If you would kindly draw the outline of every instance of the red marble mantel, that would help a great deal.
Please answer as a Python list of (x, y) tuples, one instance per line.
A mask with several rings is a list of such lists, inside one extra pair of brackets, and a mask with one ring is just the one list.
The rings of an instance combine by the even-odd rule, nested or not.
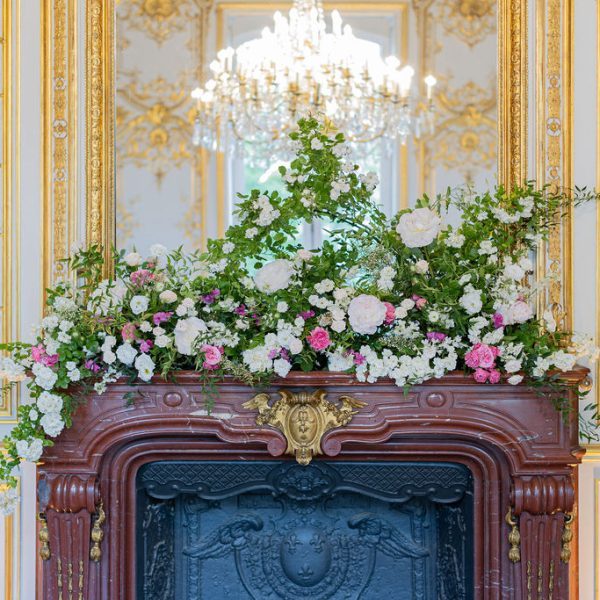
[[(474, 483), (474, 599), (528, 599), (530, 589), (536, 598), (568, 600), (569, 566), (560, 559), (566, 514), (572, 512), (575, 500), (573, 473), (584, 451), (578, 446), (576, 416), (566, 423), (552, 406), (551, 400), (524, 386), (480, 385), (458, 373), (414, 387), (406, 394), (391, 383), (360, 384), (347, 374), (318, 373), (295, 373), (273, 383), (269, 389), (326, 389), (332, 402), (345, 393), (367, 403), (346, 427), (331, 430), (323, 437), (322, 448), (327, 460), (345, 459), (405, 461), (445, 461), (464, 464), (472, 471)], [(124, 382), (113, 383), (102, 397), (92, 395), (77, 411), (72, 428), (63, 433), (52, 448), (46, 450), (39, 472), (39, 510), (46, 518), (49, 531), (50, 559), (38, 561), (42, 580), (39, 599), (79, 598), (87, 600), (135, 600), (135, 481), (137, 471), (146, 463), (162, 460), (252, 460), (283, 456), (286, 446), (285, 438), (276, 428), (255, 426), (256, 412), (242, 407), (257, 391), (231, 380), (218, 384), (218, 397), (211, 415), (207, 416), (201, 387), (194, 373), (181, 373), (175, 382), (155, 381), (137, 388), (141, 394), (130, 407), (123, 397), (133, 389)], [(518, 520), (521, 538), (519, 563), (509, 561), (509, 527), (504, 519), (509, 509)], [(99, 562), (90, 559), (92, 529), (101, 503), (106, 514)], [(587, 373), (580, 369), (564, 375), (566, 381), (579, 382)]]

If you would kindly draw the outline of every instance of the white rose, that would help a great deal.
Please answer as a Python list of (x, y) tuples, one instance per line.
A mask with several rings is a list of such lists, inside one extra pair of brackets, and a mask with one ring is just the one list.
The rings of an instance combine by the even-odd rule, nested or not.
[(207, 331), (207, 327), (204, 321), (196, 317), (189, 317), (189, 318), (179, 320), (176, 326), (174, 335), (175, 339), (175, 343), (177, 350), (180, 354), (191, 356), (193, 353), (193, 344), (200, 332), (204, 332)]
[(289, 350), (291, 354), (296, 355), (302, 352), (303, 346), (303, 344), (301, 340), (297, 338), (295, 338), (290, 341), (289, 346)]
[(55, 437), (59, 435), (62, 431), (64, 427), (64, 423), (59, 414), (57, 413), (48, 413), (41, 418), (40, 423), (44, 431), (47, 435), (51, 437)]
[(151, 358), (148, 354), (141, 354), (136, 358), (135, 363), (135, 368), (137, 369), (139, 378), (144, 381), (149, 381), (152, 377), (154, 373), (155, 364)]
[(518, 323), (524, 323), (533, 317), (533, 312), (528, 303), (522, 300), (518, 300), (508, 307), (501, 307), (499, 312), (503, 315), (505, 324), (508, 325)]
[(131, 252), (126, 255), (125, 254), (124, 260), (127, 265), (133, 267), (140, 265), (142, 261), (142, 258), (140, 254), (136, 252)]
[(575, 355), (570, 354), (562, 350), (560, 350), (551, 355), (550, 360), (559, 370), (564, 371), (568, 371), (572, 369), (575, 365), (577, 360)]
[(269, 294), (287, 288), (294, 273), (294, 266), (290, 261), (283, 259), (277, 259), (265, 265), (254, 274), (254, 281), (259, 291)]
[(401, 236), (403, 242), (407, 247), (412, 248), (422, 247), (431, 244), (438, 234), (441, 227), (441, 219), (437, 213), (428, 208), (419, 208), (402, 215), (396, 228), (397, 233)]
[(144, 312), (148, 309), (149, 304), (149, 300), (146, 296), (137, 295), (131, 298), (130, 305), (131, 309), (134, 314), (138, 315)]
[(350, 325), (355, 332), (361, 334), (373, 334), (384, 321), (387, 309), (385, 305), (377, 298), (371, 295), (362, 294), (351, 300), (348, 310), (348, 314)]
[(160, 301), (166, 304), (170, 304), (176, 301), (177, 299), (177, 294), (171, 290), (166, 290), (162, 292), (161, 292), (159, 296)]
[(521, 375), (514, 375), (510, 377), (507, 380), (509, 384), (514, 385), (518, 385), (523, 380), (523, 376)]
[(137, 354), (137, 350), (129, 343), (125, 343), (117, 348), (116, 355), (120, 362), (128, 366), (131, 366)]
[(41, 456), (43, 449), (42, 439), (36, 438), (29, 443), (25, 440), (18, 440), (16, 444), (16, 449), (18, 454), (23, 460), (31, 462), (37, 462)]
[(425, 260), (420, 260), (416, 262), (414, 266), (415, 272), (419, 274), (424, 274), (428, 272), (429, 266), (428, 262)]

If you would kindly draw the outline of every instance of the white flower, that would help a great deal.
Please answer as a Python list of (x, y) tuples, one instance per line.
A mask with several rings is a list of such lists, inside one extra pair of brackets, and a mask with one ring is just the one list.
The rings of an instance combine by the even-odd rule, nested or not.
[(160, 293), (159, 298), (160, 301), (166, 304), (170, 304), (176, 301), (177, 299), (177, 294), (171, 290), (164, 290), (164, 291)]
[(125, 254), (124, 260), (127, 265), (131, 267), (139, 266), (142, 262), (142, 257), (139, 253), (135, 252), (131, 252), (126, 255)]
[(530, 258), (526, 257), (524, 257), (519, 260), (519, 264), (523, 270), (527, 272), (531, 272), (533, 269), (533, 263)]
[(333, 291), (335, 285), (334, 282), (328, 279), (325, 279), (315, 284), (315, 290), (320, 294), (322, 294)]
[(284, 259), (277, 259), (266, 264), (255, 273), (254, 277), (254, 281), (258, 290), (268, 294), (287, 288), (294, 273), (294, 267), (292, 262)]
[(149, 251), (151, 256), (155, 257), (156, 258), (162, 257), (167, 255), (168, 251), (166, 247), (160, 244), (155, 244), (151, 246)]
[(292, 355), (296, 355), (302, 352), (303, 347), (303, 343), (299, 338), (295, 338), (291, 340), (290, 341), (288, 349)]
[(471, 285), (467, 285), (465, 288), (465, 294), (459, 299), (459, 303), (465, 310), (467, 314), (472, 315), (476, 314), (480, 312), (482, 308), (481, 291), (476, 289)]
[(545, 373), (549, 370), (551, 366), (551, 362), (550, 358), (537, 357), (535, 367), (532, 372), (535, 377), (543, 377)]
[(515, 281), (521, 280), (525, 275), (525, 270), (518, 264), (508, 263), (504, 268), (504, 276)]
[(120, 280), (115, 282), (108, 280), (103, 280), (93, 292), (87, 305), (87, 309), (97, 315), (106, 315), (110, 309), (116, 308), (120, 306), (127, 291), (125, 284)]
[(70, 381), (75, 382), (80, 380), (81, 378), (81, 374), (79, 370), (80, 369), (73, 369), (69, 371), (68, 371), (67, 375)]
[(43, 445), (42, 440), (38, 438), (34, 438), (29, 444), (26, 440), (18, 440), (16, 443), (16, 449), (18, 454), (23, 460), (31, 462), (37, 462), (41, 456), (43, 449)]
[(427, 261), (425, 260), (420, 260), (415, 263), (414, 268), (415, 272), (419, 274), (426, 274), (429, 269), (429, 265)]
[(14, 512), (19, 503), (19, 496), (17, 490), (12, 487), (5, 486), (3, 482), (0, 479), (0, 515), (9, 515)]
[(44, 431), (47, 435), (51, 437), (55, 437), (59, 435), (62, 431), (64, 427), (64, 422), (58, 413), (48, 413), (41, 418), (40, 423)]
[(270, 348), (266, 346), (257, 346), (257, 347), (246, 350), (241, 354), (244, 362), (248, 367), (251, 372), (262, 372), (270, 370), (272, 368), (273, 362), (269, 357)]
[(557, 324), (552, 311), (549, 307), (543, 312), (543, 319), (545, 327), (548, 332), (552, 333), (556, 332)]
[(57, 313), (64, 315), (69, 315), (78, 311), (77, 306), (75, 302), (71, 298), (65, 297), (58, 297), (54, 299), (53, 306)]
[(289, 307), (287, 303), (283, 301), (279, 301), (281, 302), (278, 302), (276, 308), (277, 312), (282, 313), (284, 313), (288, 311)]
[(152, 324), (148, 321), (142, 321), (139, 326), (140, 331), (147, 333), (151, 331), (152, 331)]
[(489, 240), (483, 240), (479, 246), (478, 253), (481, 255), (491, 255), (497, 253), (497, 248), (493, 246), (492, 242)]
[(291, 370), (292, 365), (287, 360), (281, 359), (276, 359), (273, 363), (273, 367), (276, 374), (280, 377), (285, 378)]
[(120, 362), (128, 366), (131, 366), (137, 354), (137, 351), (130, 343), (126, 342), (117, 348), (116, 355)]
[(67, 333), (60, 331), (57, 336), (57, 340), (62, 343), (68, 344), (71, 340), (71, 336)]
[(103, 362), (109, 365), (114, 363), (117, 357), (115, 353), (111, 350), (104, 350), (102, 358)]
[(412, 310), (415, 306), (415, 301), (411, 299), (408, 298), (401, 301), (400, 306), (407, 311)]
[(354, 363), (354, 356), (341, 351), (337, 351), (328, 355), (328, 370), (332, 372), (344, 372), (348, 370), (353, 367)]
[(191, 356), (193, 353), (193, 344), (201, 332), (206, 332), (207, 328), (206, 323), (202, 320), (196, 317), (189, 317), (189, 318), (179, 320), (176, 326), (174, 335), (175, 339), (175, 344), (177, 351), (181, 354)]
[(575, 365), (577, 359), (575, 355), (566, 352), (562, 350), (558, 350), (549, 357), (552, 364), (560, 370), (563, 371), (568, 371), (572, 369)]
[(343, 332), (346, 328), (346, 321), (344, 320), (333, 320), (330, 327), (334, 331), (338, 333), (339, 333)]
[(33, 408), (29, 411), (28, 415), (29, 419), (34, 422), (36, 422), (39, 417), (39, 415), (38, 411)]
[(349, 324), (356, 333), (363, 334), (374, 334), (379, 326), (383, 323), (387, 310), (385, 305), (377, 298), (371, 295), (362, 294), (351, 300), (348, 310)]
[(523, 381), (524, 376), (520, 375), (513, 375), (507, 379), (508, 383), (512, 385), (517, 385)]
[(59, 320), (56, 315), (51, 315), (43, 318), (41, 324), (43, 329), (47, 331), (52, 331), (58, 327)]
[(432, 310), (428, 313), (427, 317), (430, 323), (437, 323), (440, 319), (440, 314), (438, 311)]
[(517, 359), (511, 359), (507, 361), (506, 361), (504, 366), (507, 373), (515, 373), (521, 370), (522, 368), (522, 364), (521, 360)]
[[(103, 351), (104, 350), (108, 350), (115, 346), (117, 342), (116, 337), (115, 337), (111, 335), (107, 335), (104, 339), (102, 346)], [(67, 368), (70, 369), (75, 368), (68, 365), (71, 363), (67, 363)]]
[(51, 390), (54, 386), (57, 380), (57, 374), (50, 368), (45, 366), (40, 363), (35, 363), (32, 368), (32, 371), (35, 377), (35, 382), (37, 385), (45, 390)]
[(235, 245), (231, 242), (225, 242), (222, 247), (223, 252), (226, 254), (230, 254), (235, 249)]
[(465, 273), (467, 274), (462, 275), (459, 280), (459, 284), (463, 286), (471, 281), (471, 274), (469, 273)]
[(453, 248), (461, 248), (464, 244), (465, 240), (465, 236), (455, 231), (453, 231), (448, 234), (446, 241), (446, 245)]
[(254, 227), (247, 229), (245, 233), (245, 237), (248, 239), (253, 239), (258, 233), (258, 229)]
[(157, 347), (164, 348), (169, 346), (171, 342), (171, 340), (168, 336), (164, 335), (159, 335), (161, 336), (157, 336), (155, 340), (155, 344)]
[(517, 323), (524, 323), (533, 317), (533, 311), (527, 302), (522, 300), (518, 300), (509, 306), (501, 306), (499, 310), (503, 317), (505, 325), (511, 325)]
[(149, 303), (149, 299), (146, 297), (141, 295), (137, 295), (131, 298), (130, 305), (131, 309), (134, 314), (138, 315), (144, 312), (148, 309)]
[(149, 381), (152, 377), (154, 373), (155, 364), (151, 358), (148, 354), (141, 354), (136, 358), (135, 363), (135, 368), (137, 369), (139, 378), (144, 381)]
[(305, 249), (301, 249), (297, 251), (296, 256), (300, 261), (306, 262), (311, 260), (314, 254), (310, 251)]
[(26, 376), (25, 368), (23, 365), (19, 364), (9, 357), (0, 357), (0, 376), (10, 382), (15, 382), (23, 380)]
[(405, 245), (410, 248), (423, 247), (432, 243), (439, 233), (441, 226), (441, 219), (437, 213), (428, 208), (418, 208), (401, 216), (398, 224), (396, 230), (401, 237)]

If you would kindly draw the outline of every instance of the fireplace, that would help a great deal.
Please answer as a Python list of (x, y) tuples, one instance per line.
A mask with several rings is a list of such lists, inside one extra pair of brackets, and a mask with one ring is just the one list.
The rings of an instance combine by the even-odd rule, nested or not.
[(193, 600), (217, 598), (253, 599), (304, 598), (339, 600), (348, 598), (381, 599), (386, 593), (399, 600), (466, 600), (473, 597), (472, 477), (464, 465), (444, 463), (334, 462), (316, 461), (305, 467), (292, 462), (258, 461), (251, 464), (231, 461), (165, 462), (146, 464), (137, 476), (137, 600)]
[[(406, 393), (389, 382), (359, 384), (349, 375), (326, 373), (293, 373), (260, 393), (230, 379), (218, 386), (218, 397), (211, 415), (205, 412), (203, 391), (191, 372), (170, 383), (158, 380), (138, 387), (134, 406), (126, 400), (132, 390), (125, 380), (111, 385), (103, 396), (90, 395), (77, 412), (73, 424), (46, 453), (39, 469), (38, 498), (43, 551), (40, 561), (39, 599), (131, 600), (204, 598), (210, 578), (230, 588), (230, 597), (283, 598), (288, 587), (318, 592), (286, 597), (380, 598), (369, 593), (369, 582), (381, 581), (417, 598), (527, 599), (528, 589), (553, 600), (568, 600), (575, 496), (574, 474), (583, 451), (578, 447), (576, 416), (566, 422), (553, 407), (552, 399), (524, 386), (478, 385), (460, 373), (414, 387)], [(333, 576), (347, 568), (356, 586), (349, 591)], [(292, 425), (271, 418), (289, 400)], [(318, 420), (322, 434), (294, 447)], [(587, 372), (580, 370), (564, 375), (572, 384), (581, 381)], [(287, 550), (295, 544), (304, 557), (299, 563)], [(324, 558), (315, 557), (314, 546), (321, 547)], [(365, 596), (355, 594), (366, 581)], [(310, 409), (305, 401), (318, 398)], [(143, 527), (151, 519), (157, 527)]]

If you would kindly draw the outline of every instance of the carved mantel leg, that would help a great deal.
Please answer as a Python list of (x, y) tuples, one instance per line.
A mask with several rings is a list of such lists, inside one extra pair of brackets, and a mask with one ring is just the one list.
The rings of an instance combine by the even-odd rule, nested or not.
[[(43, 579), (39, 599), (48, 600), (89, 599), (90, 569), (99, 567), (90, 558), (92, 526), (92, 515), (96, 513), (99, 502), (99, 493), (97, 479), (94, 475), (46, 475), (39, 480), (38, 487), (40, 514), (40, 551)], [(42, 538), (46, 537), (44, 530), (47, 526), (49, 543), (44, 545)]]
[(514, 515), (518, 521), (520, 533), (520, 559), (519, 566), (522, 595), (523, 600), (543, 598), (547, 600), (569, 600), (569, 569), (571, 525), (575, 494), (572, 479), (568, 476), (531, 476), (516, 478), (513, 483), (512, 499)]

